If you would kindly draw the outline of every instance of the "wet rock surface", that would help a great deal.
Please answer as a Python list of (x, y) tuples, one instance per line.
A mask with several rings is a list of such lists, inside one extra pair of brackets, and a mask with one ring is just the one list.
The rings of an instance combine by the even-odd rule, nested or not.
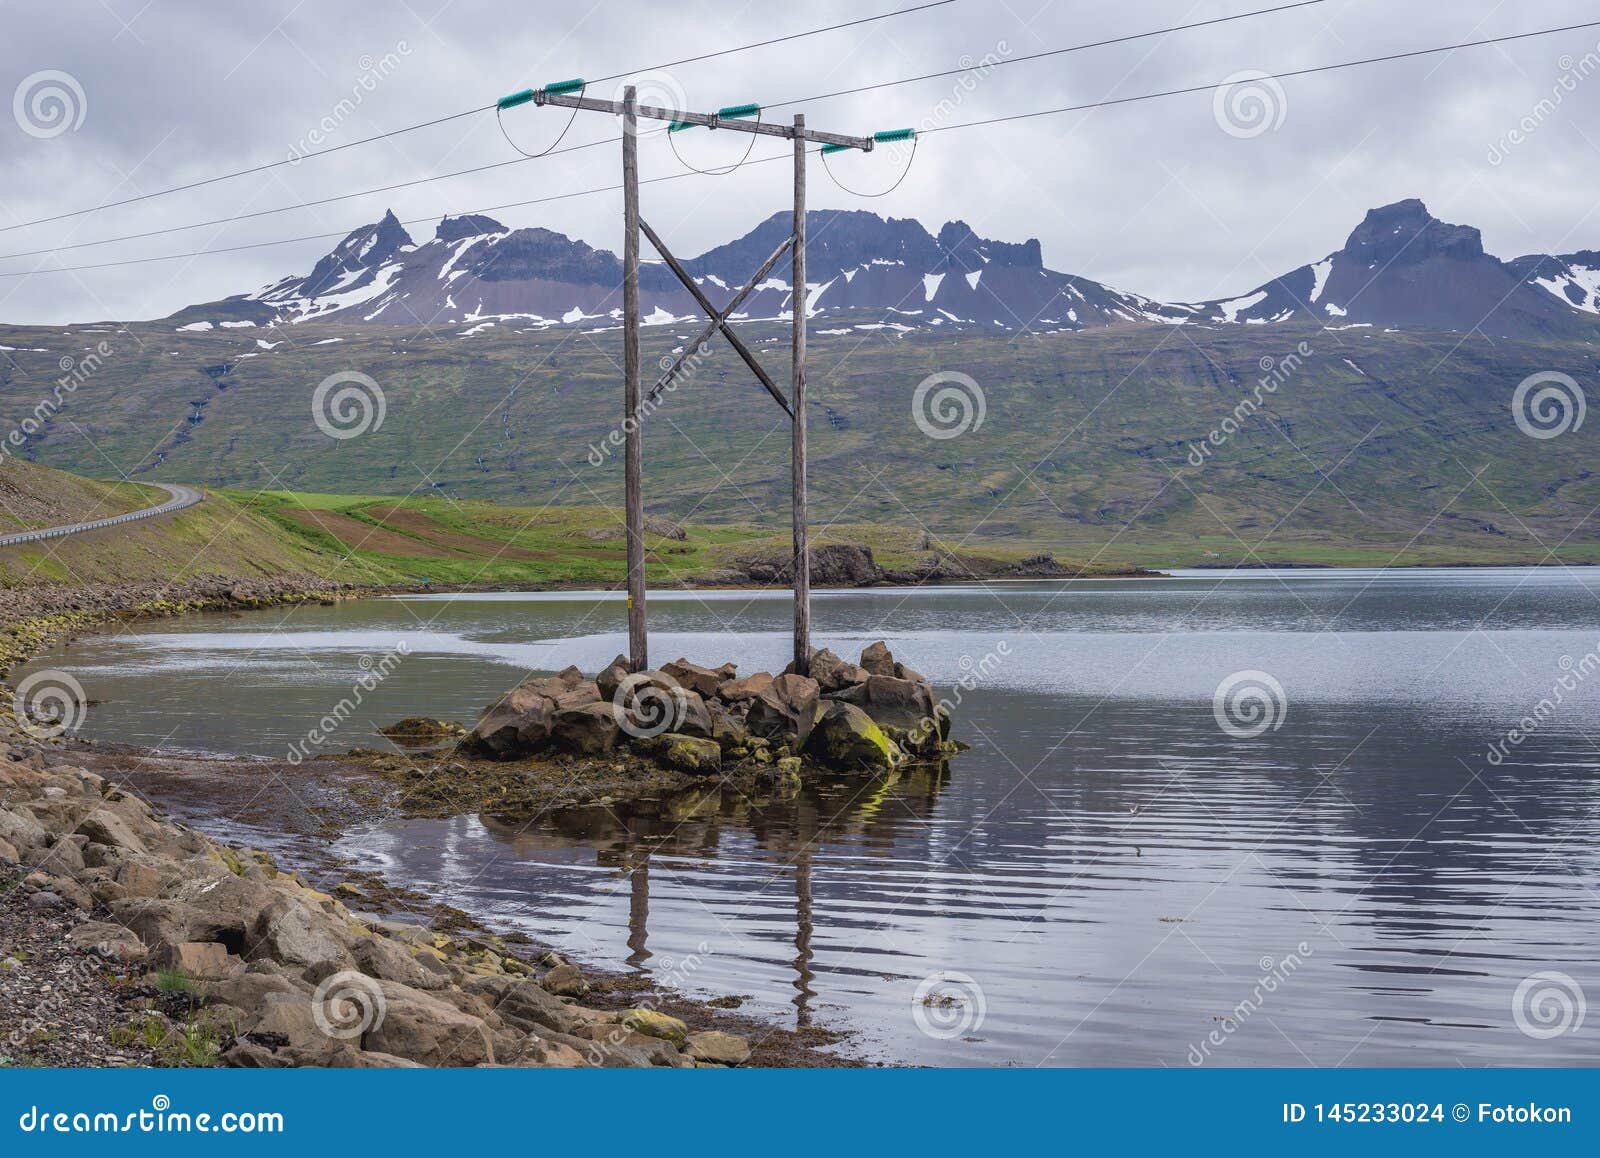
[(621, 753), (653, 759), (666, 768), (697, 775), (714, 775), (752, 765), (794, 768), (782, 762), (798, 757), (833, 772), (879, 772), (909, 760), (939, 759), (949, 755), (949, 713), (925, 678), (896, 659), (880, 640), (864, 649), (857, 664), (845, 661), (828, 649), (813, 651), (807, 676), (790, 669), (776, 675), (762, 671), (741, 677), (732, 663), (712, 668), (679, 658), (658, 669), (629, 674), (621, 655), (592, 681), (576, 669), (526, 680), (488, 707), (456, 751), (465, 758), (514, 761), (552, 754), (600, 759)]

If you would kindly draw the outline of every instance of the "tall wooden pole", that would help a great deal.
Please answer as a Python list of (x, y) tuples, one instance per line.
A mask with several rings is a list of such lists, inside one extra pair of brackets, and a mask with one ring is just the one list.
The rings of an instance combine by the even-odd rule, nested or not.
[(644, 515), (642, 499), (642, 434), (639, 271), (640, 257), (640, 232), (636, 88), (628, 85), (623, 97), (624, 275), (623, 300), (624, 324), (625, 419), (625, 496), (626, 512), (629, 667), (635, 673), (648, 668), (644, 563)]
[(794, 409), (794, 436), (790, 442), (790, 472), (794, 481), (795, 613), (795, 671), (806, 676), (811, 674), (811, 560), (810, 537), (806, 532), (805, 433), (805, 329), (806, 317), (805, 238), (805, 113), (795, 114), (795, 193), (794, 304), (794, 376), (790, 385), (789, 400)]

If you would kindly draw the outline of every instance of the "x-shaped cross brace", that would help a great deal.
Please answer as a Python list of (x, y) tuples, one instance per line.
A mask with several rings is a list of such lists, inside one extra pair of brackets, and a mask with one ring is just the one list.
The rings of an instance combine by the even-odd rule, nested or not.
[[(773, 268), (794, 243), (794, 235), (787, 237), (723, 309), (717, 310), (679, 261), (672, 255), (656, 232), (641, 218), (639, 222), (640, 229), (710, 320), (700, 333), (674, 360), (651, 389), (647, 401), (653, 402), (676, 378), (687, 362), (715, 332), (720, 331), (752, 372), (791, 418), (794, 414), (793, 406), (731, 326), (729, 320), (750, 294), (762, 283)], [(802, 298), (804, 291), (796, 291)]]

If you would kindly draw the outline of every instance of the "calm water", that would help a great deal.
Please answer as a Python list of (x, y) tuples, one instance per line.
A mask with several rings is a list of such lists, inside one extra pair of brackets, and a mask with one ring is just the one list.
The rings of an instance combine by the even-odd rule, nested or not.
[[(1600, 1009), (1579, 1022), (1585, 996), (1600, 999), (1600, 668), (1588, 674), (1600, 637), (1600, 572), (1484, 571), (1189, 573), (1163, 580), (824, 593), (815, 602), (820, 641), (848, 655), (876, 637), (946, 690), (987, 655), (987, 675), (961, 699), (956, 734), (973, 746), (944, 772), (818, 786), (781, 805), (718, 798), (623, 822), (602, 811), (518, 830), (475, 818), (399, 823), (348, 835), (339, 851), (505, 927), (518, 926), (584, 960), (653, 971), (692, 993), (746, 996), (745, 1008), (785, 1023), (859, 1030), (848, 1050), (886, 1060), (947, 1064), (1261, 1065), (1600, 1062)], [(610, 597), (546, 594), (392, 600), (166, 623), (75, 645), (32, 666), (68, 668), (91, 697), (85, 735), (199, 750), (279, 755), (402, 640), (410, 652), (337, 735), (331, 749), (373, 742), (369, 727), (415, 713), (466, 720), (529, 669), (596, 668), (621, 648), (622, 604)], [(652, 655), (768, 668), (784, 660), (789, 611), (783, 594), (653, 595)], [(1267, 718), (1218, 720), (1213, 695), (1235, 672), (1268, 691)], [(1496, 765), (1485, 753), (1565, 677), (1562, 702)]]

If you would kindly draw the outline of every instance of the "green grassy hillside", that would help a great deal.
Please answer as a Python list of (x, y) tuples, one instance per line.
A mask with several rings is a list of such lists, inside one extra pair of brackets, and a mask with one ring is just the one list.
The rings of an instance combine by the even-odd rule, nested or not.
[[(1047, 336), (898, 335), (892, 330), (814, 335), (811, 365), (814, 520), (820, 525), (892, 525), (949, 550), (1051, 551), (1064, 559), (1159, 566), (1294, 561), (1331, 563), (1596, 561), (1600, 539), (1588, 515), (1600, 502), (1600, 483), (1591, 472), (1593, 424), (1548, 441), (1526, 437), (1512, 421), (1511, 393), (1530, 372), (1559, 369), (1582, 381), (1596, 370), (1596, 350), (1581, 342), (1496, 342), (1454, 335), (1267, 326), (1226, 328), (1150, 327)], [(97, 336), (115, 349), (25, 451), (40, 462), (95, 474), (110, 460), (137, 480), (199, 481), (248, 493), (260, 488), (460, 501), (437, 509), (472, 525), (480, 498), (536, 510), (613, 506), (620, 500), (621, 453), (605, 444), (620, 415), (618, 334), (563, 331), (521, 334), (502, 326), (469, 336), (372, 327), (305, 327), (184, 334), (151, 325)], [(687, 549), (696, 563), (716, 545), (711, 527), (781, 536), (789, 505), (786, 420), (731, 355), (716, 350), (649, 420), (645, 442), (649, 510), (709, 529)], [(312, 420), (312, 395), (319, 381), (341, 370), (370, 374), (385, 394), (383, 426), (351, 439), (329, 439)], [(955, 439), (930, 440), (912, 419), (913, 390), (935, 371), (968, 373), (984, 392), (984, 423)], [(0, 340), (19, 349), (0, 389), (7, 413), (25, 412), (78, 332), (6, 330)], [(552, 525), (530, 561), (554, 576), (577, 573), (609, 548), (577, 543)], [(1192, 451), (1256, 393), (1263, 403), (1203, 459)], [(647, 368), (688, 337), (674, 326), (646, 329)], [(778, 367), (786, 353), (776, 328), (750, 327), (754, 347)], [(444, 576), (457, 569), (447, 553), (426, 569)], [(276, 525), (319, 544), (318, 527)]]

